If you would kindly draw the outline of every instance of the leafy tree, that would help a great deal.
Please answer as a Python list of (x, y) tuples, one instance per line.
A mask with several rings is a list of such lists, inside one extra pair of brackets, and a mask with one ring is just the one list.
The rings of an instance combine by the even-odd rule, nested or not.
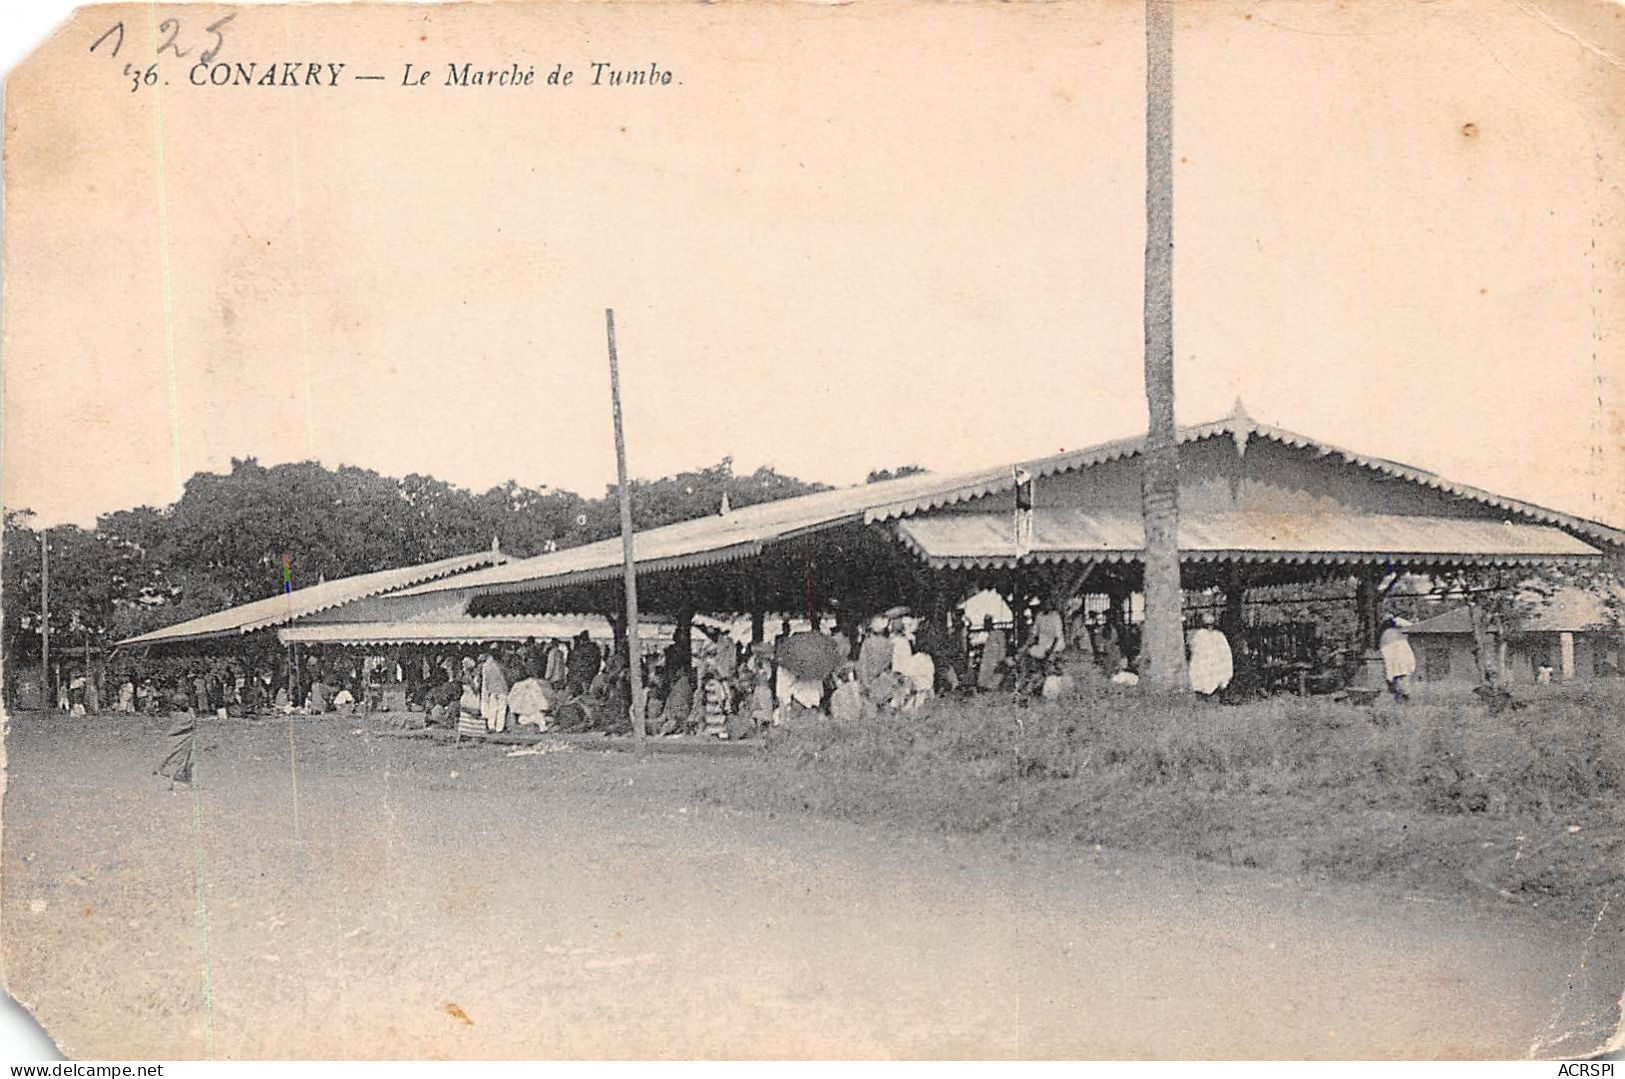
[(910, 464), (900, 466), (894, 469), (886, 469), (872, 470), (867, 475), (865, 483), (873, 483), (925, 473), (926, 469), (917, 465)]
[(87, 644), (99, 652), (116, 637), (122, 613), (130, 608), (140, 584), (140, 568), (126, 547), (109, 542), (98, 530), (87, 530), (71, 525), (36, 531), (31, 511), (7, 511), (4, 523), (4, 557), (0, 561), (0, 593), (3, 597), (4, 655), (8, 688), (19, 673), (18, 665), (38, 663), (44, 643), (42, 612), (44, 583), (43, 539), (49, 543), (49, 626), (52, 655), (71, 664)]
[[(478, 494), (420, 473), (397, 478), (354, 467), (329, 469), (310, 461), (267, 467), (250, 458), (234, 460), (226, 474), (200, 473), (192, 477), (173, 506), (141, 507), (104, 514), (90, 530), (69, 526), (50, 529), (52, 650), (90, 642), (98, 646), (276, 593), (282, 589), (285, 562), (294, 586), (480, 550), (496, 539), (508, 554), (526, 556), (616, 536), (619, 530), (617, 490), (590, 501), (570, 492), (505, 483)], [(727, 458), (715, 465), (635, 485), (635, 526), (649, 528), (720, 511), (725, 496), (734, 508), (824, 489), (766, 467), (738, 477)], [(29, 510), (13, 510), (5, 514), (3, 545), (3, 648), (7, 663), (40, 656), (40, 535)]]
[[(722, 511), (724, 494), (731, 509), (828, 489), (825, 485), (810, 483), (777, 472), (767, 465), (744, 477), (734, 476), (731, 458), (725, 458), (716, 465), (652, 481), (632, 481), (634, 528), (642, 530), (714, 514)], [(591, 506), (585, 532), (593, 540), (619, 535), (618, 486), (608, 486), (604, 498)]]

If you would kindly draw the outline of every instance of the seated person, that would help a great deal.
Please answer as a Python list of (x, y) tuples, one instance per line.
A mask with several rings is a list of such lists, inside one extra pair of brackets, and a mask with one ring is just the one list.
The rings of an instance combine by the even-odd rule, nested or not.
[(424, 695), (425, 705), (431, 707), (438, 706), (442, 707), (454, 705), (459, 701), (462, 693), (462, 688), (460, 684), (454, 681), (447, 681), (427, 691)]
[(857, 722), (865, 717), (867, 703), (858, 680), (858, 674), (855, 666), (848, 662), (836, 675), (836, 686), (830, 697), (829, 710), (832, 718), (844, 722)]
[(731, 687), (712, 671), (707, 671), (701, 693), (696, 696), (690, 716), (690, 727), (694, 732), (717, 737), (725, 737), (727, 718), (732, 710)]
[(516, 724), (534, 725), (541, 731), (547, 730), (547, 717), (552, 707), (550, 692), (540, 679), (527, 677), (516, 684), (509, 693), (508, 706)]
[(772, 676), (769, 668), (763, 665), (754, 672), (749, 699), (749, 710), (752, 727), (760, 733), (776, 723), (776, 712), (771, 683)]
[(319, 676), (312, 684), (306, 698), (305, 711), (310, 714), (319, 714), (326, 713), (329, 709), (333, 700), (334, 692), (333, 687)]

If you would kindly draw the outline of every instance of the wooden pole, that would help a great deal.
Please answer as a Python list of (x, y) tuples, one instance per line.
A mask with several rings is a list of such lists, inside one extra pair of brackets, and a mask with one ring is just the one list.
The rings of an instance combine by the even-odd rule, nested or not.
[(1144, 370), (1148, 407), (1148, 428), (1142, 458), (1142, 512), (1145, 536), (1144, 573), (1145, 614), (1141, 656), (1141, 686), (1162, 694), (1189, 688), (1182, 623), (1182, 596), (1178, 542), (1178, 449), (1174, 407), (1173, 274), (1172, 79), (1173, 0), (1146, 0), (1147, 103), (1146, 120), (1146, 234), (1144, 280)]
[(635, 739), (645, 738), (645, 693), (643, 681), (630, 490), (628, 480), (613, 309), (606, 309), (606, 325), (619, 496), (626, 616), (625, 633), (627, 645), (629, 683), (631, 687), (631, 721)]
[(42, 530), (41, 539), (42, 575), (41, 579), (42, 637), (42, 669), (41, 696), (47, 710), (53, 709), (56, 704), (54, 691), (51, 685), (50, 670), (49, 581), (48, 536), (49, 528)]

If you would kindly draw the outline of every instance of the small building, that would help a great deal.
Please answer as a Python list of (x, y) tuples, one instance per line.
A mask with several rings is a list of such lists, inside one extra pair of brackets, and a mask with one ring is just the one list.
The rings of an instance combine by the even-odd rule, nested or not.
[[(1486, 630), (1486, 644), (1494, 658), (1494, 666), (1504, 681), (1527, 684), (1537, 682), (1542, 666), (1550, 669), (1552, 681), (1580, 681), (1619, 675), (1622, 665), (1622, 632), (1609, 616), (1604, 599), (1593, 592), (1569, 587), (1553, 594), (1513, 626)], [(1469, 608), (1462, 606), (1406, 627), (1417, 658), (1417, 674), (1420, 681), (1438, 684), (1476, 684), (1480, 676), (1474, 649), (1475, 641)]]

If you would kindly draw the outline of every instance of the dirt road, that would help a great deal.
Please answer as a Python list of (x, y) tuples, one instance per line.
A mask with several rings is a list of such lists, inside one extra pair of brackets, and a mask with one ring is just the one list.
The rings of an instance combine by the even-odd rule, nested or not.
[(1507, 914), (1195, 864), (987, 838), (967, 840), (720, 809), (694, 797), (708, 772), (729, 762), (570, 750), (523, 757), (354, 733), (355, 720), (228, 723), (208, 728), (196, 798), (147, 774), (164, 751), (161, 722), (13, 718), (4, 819), (2, 920), (8, 982), (71, 1055), (121, 1058), (396, 1057), (1235, 1057), (1527, 1056), (1572, 1051), (1609, 1019), (1615, 1000), (1588, 975), (1584, 941)]

